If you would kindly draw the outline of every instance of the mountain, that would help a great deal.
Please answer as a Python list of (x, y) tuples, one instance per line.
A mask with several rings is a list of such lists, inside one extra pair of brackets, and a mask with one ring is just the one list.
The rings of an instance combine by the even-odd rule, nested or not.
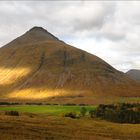
[(133, 79), (139, 81), (140, 81), (140, 70), (136, 69), (131, 69), (133, 70), (129, 70), (129, 71), (125, 73), (128, 75)]
[(140, 96), (140, 87), (138, 83), (130, 78), (125, 74), (117, 70), (107, 63), (101, 59), (94, 55), (93, 55), (69, 45), (59, 39), (41, 27), (34, 27), (24, 34), (1, 48), (0, 49), (0, 97), (1, 101), (40, 102), (40, 101), (50, 103), (64, 103), (89, 104), (102, 103), (106, 101), (112, 101), (117, 98), (122, 97), (133, 97)]

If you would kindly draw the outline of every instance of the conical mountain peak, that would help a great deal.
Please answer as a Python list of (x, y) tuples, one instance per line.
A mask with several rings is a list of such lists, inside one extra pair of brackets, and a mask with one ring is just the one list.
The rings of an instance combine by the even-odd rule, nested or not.
[(40, 33), (43, 32), (41, 33), (52, 35), (52, 34), (47, 31), (47, 30), (42, 27), (35, 26), (28, 31), (26, 32), (29, 33)]
[(40, 31), (47, 32), (47, 30), (42, 27), (35, 26), (29, 30), (29, 32), (36, 31)]
[(21, 45), (20, 46), (28, 44), (32, 44), (46, 41), (59, 41), (59, 39), (52, 34), (46, 30), (44, 28), (35, 26), (36, 27), (31, 28), (31, 29), (21, 36), (12, 41), (5, 46)]
[(28, 32), (27, 31), (25, 35), (28, 35), (26, 36), (30, 35), (31, 38), (34, 38), (38, 40), (36, 41), (40, 41), (37, 39), (45, 40), (43, 39), (48, 40), (57, 40), (59, 39), (45, 29), (44, 28), (35, 26), (36, 27), (31, 28)]

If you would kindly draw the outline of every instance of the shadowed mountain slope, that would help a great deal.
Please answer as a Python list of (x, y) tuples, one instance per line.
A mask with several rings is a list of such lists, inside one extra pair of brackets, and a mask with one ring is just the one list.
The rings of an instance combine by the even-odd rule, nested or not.
[(139, 84), (131, 79), (125, 74), (119, 71), (118, 71), (101, 59), (94, 55), (92, 55), (86, 52), (69, 45), (61, 41), (57, 38), (44, 29), (40, 27), (34, 27), (23, 35), (1, 48), (0, 49), (0, 94), (1, 100), (32, 101), (41, 101), (59, 103), (81, 103), (92, 104), (96, 102), (102, 102), (105, 98), (116, 97), (131, 97), (140, 96), (140, 89)]
[(131, 77), (131, 78), (135, 80), (140, 81), (140, 70), (136, 69), (131, 69), (133, 70), (128, 70), (130, 71), (126, 72), (127, 75)]

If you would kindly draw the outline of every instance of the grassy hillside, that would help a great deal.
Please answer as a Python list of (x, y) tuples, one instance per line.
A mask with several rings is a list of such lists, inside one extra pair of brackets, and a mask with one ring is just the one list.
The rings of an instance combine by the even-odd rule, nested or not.
[(125, 124), (125, 125), (99, 120), (86, 118), (76, 119), (54, 116), (55, 117), (50, 116), (23, 114), (17, 117), (13, 116), (8, 116), (1, 113), (0, 114), (0, 139), (9, 140), (28, 140), (26, 139), (35, 140), (33, 139), (42, 140), (94, 140), (111, 140), (115, 139), (122, 140), (139, 140), (140, 138), (140, 125), (138, 124)]
[(10, 101), (30, 101), (36, 102), (38, 101), (54, 103), (77, 103), (94, 104), (98, 103), (105, 102), (107, 98), (126, 97), (140, 97), (140, 85), (128, 77), (122, 72), (118, 71), (108, 64), (96, 56), (90, 54), (86, 52), (73, 47), (59, 40), (43, 29), (34, 28), (22, 36), (10, 43), (0, 49), (0, 99)]

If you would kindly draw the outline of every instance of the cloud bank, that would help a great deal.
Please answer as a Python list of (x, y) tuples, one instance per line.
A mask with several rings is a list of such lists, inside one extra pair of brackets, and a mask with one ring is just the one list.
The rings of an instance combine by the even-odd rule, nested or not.
[(0, 44), (1, 46), (7, 43), (25, 32), (34, 26), (42, 26), (62, 40), (77, 47), (87, 51), (100, 57), (118, 69), (124, 71), (135, 68), (140, 69), (140, 7), (140, 1), (131, 2), (133, 1), (120, 2), (111, 2), (103, 1), (105, 2), (89, 1), (81, 1), (43, 1), (13, 1), (9, 2), (3, 1), (0, 2)]

